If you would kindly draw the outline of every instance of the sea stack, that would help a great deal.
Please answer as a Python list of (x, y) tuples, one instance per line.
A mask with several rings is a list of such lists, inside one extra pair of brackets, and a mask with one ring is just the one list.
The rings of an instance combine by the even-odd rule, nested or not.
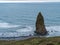
[(47, 33), (47, 31), (45, 27), (44, 20), (43, 16), (42, 16), (41, 12), (39, 12), (37, 17), (36, 24), (36, 29), (35, 33), (41, 35), (46, 35)]

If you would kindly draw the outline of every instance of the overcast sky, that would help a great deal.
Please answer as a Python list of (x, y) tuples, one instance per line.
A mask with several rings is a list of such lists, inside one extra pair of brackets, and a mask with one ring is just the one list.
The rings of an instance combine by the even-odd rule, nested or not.
[(53, 2), (60, 2), (60, 0), (0, 0), (1, 1), (42, 1)]

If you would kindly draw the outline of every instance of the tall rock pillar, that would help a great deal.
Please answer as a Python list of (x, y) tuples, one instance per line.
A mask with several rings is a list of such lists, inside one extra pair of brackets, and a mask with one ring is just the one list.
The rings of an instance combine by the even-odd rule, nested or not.
[(41, 12), (39, 12), (37, 17), (36, 24), (36, 29), (35, 33), (39, 34), (40, 35), (46, 35), (47, 33), (47, 31), (45, 27), (44, 20), (43, 16), (42, 16)]

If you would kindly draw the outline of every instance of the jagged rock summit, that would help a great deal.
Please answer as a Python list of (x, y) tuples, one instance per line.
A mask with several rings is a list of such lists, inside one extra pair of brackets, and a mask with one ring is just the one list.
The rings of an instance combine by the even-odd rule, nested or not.
[(44, 20), (43, 16), (42, 16), (41, 12), (39, 12), (37, 17), (36, 24), (36, 29), (35, 33), (41, 35), (46, 35), (47, 33), (47, 31), (45, 27)]

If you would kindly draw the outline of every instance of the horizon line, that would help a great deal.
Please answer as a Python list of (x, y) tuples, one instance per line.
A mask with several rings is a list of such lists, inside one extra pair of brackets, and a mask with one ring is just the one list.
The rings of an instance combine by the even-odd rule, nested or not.
[[(48, 3), (48, 2), (56, 2), (56, 1), (0, 1), (0, 3), (44, 3), (45, 2), (45, 3)], [(59, 2), (57, 1), (57, 2)]]

